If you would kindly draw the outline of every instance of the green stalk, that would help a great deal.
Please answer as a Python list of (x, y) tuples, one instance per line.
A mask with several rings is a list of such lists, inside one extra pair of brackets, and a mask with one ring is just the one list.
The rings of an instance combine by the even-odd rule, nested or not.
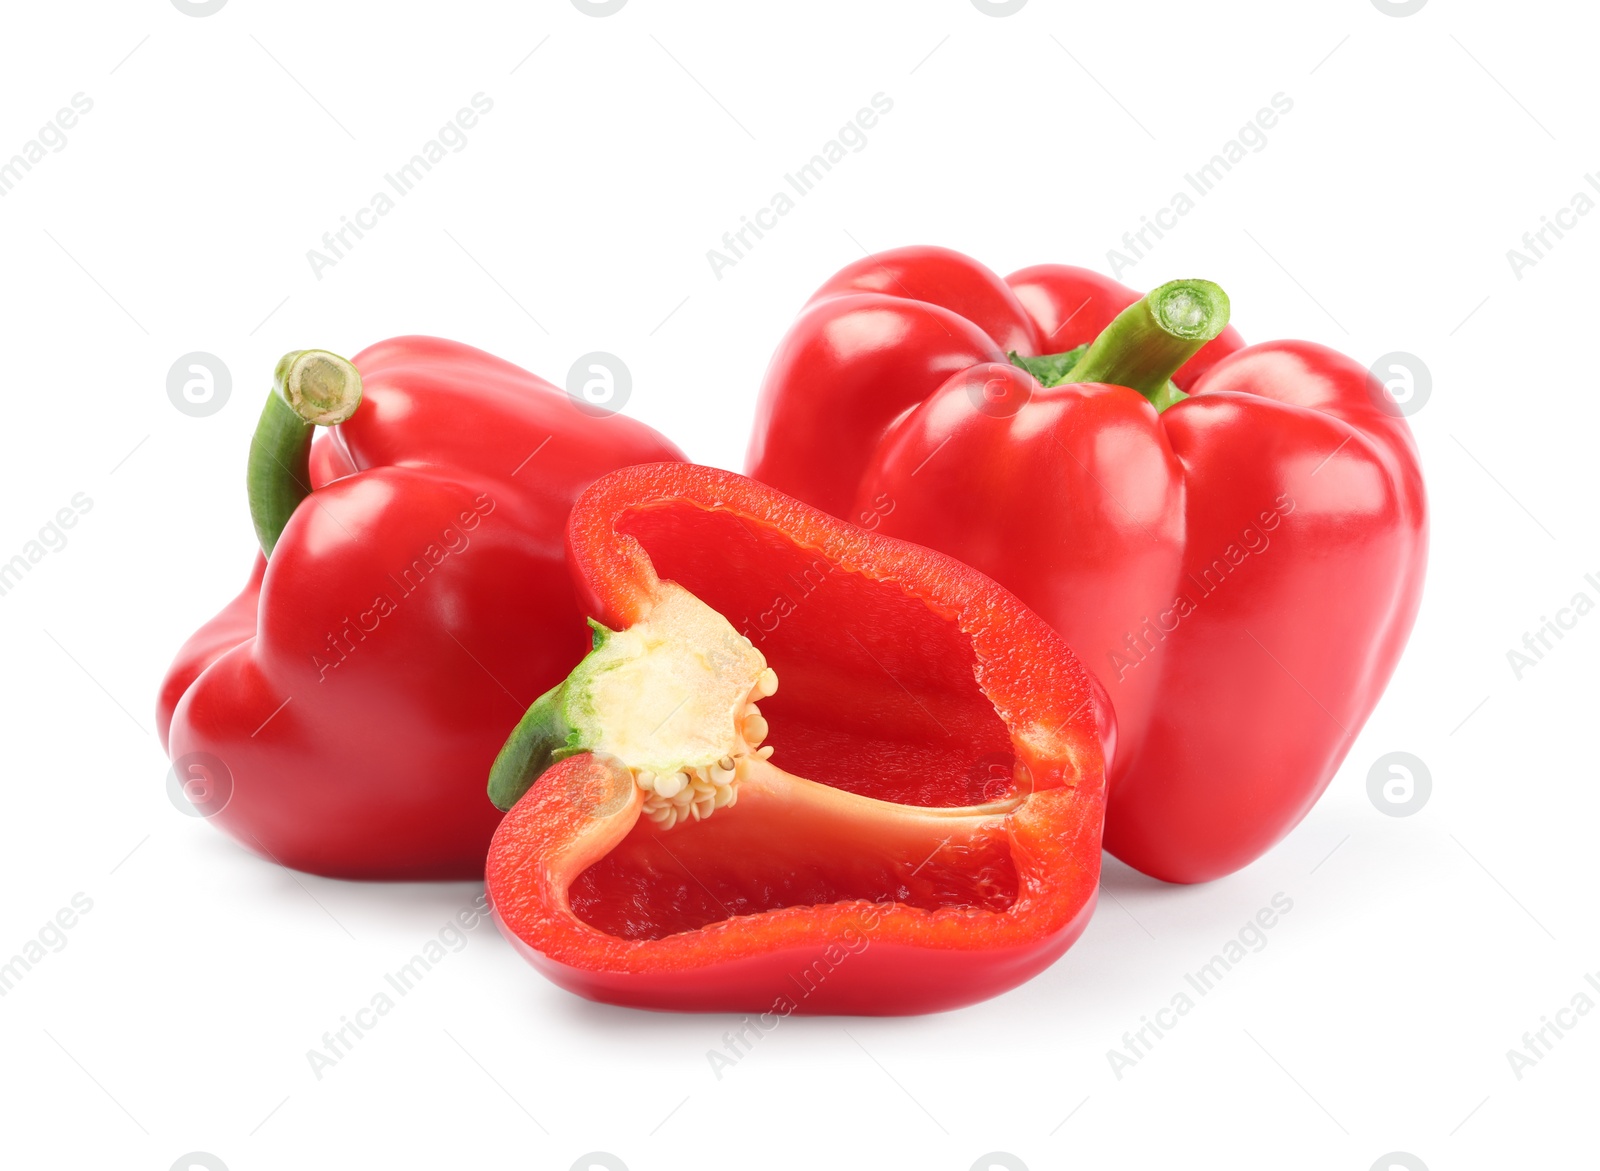
[(1162, 284), (1119, 314), (1092, 343), (1066, 353), (1025, 358), (1010, 354), (1011, 361), (1032, 373), (1045, 386), (1086, 383), (1101, 383), (1130, 387), (1145, 397), (1160, 411), (1187, 397), (1171, 381), (1172, 376), (1198, 351), (1227, 327), (1230, 310), (1229, 300), (1220, 286), (1206, 280), (1184, 279)]
[(488, 781), (488, 794), (492, 803), (501, 810), (510, 810), (544, 771), (559, 761), (584, 750), (580, 737), (567, 718), (567, 680), (562, 682), (535, 701), (516, 726), (494, 761)]
[(247, 488), (252, 521), (261, 549), (269, 558), (292, 513), (311, 491), (309, 454), (316, 427), (338, 424), (351, 417), (361, 401), (361, 378), (352, 363), (326, 350), (291, 351), (278, 361), (274, 374), (274, 382), (251, 442), (247, 473)]

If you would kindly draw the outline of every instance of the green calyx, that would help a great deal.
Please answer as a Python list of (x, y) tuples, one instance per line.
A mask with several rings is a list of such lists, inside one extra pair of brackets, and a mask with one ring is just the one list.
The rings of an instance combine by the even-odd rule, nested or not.
[(1089, 347), (1087, 342), (1066, 352), (1028, 357), (1022, 356), (1014, 351), (1008, 353), (1008, 360), (1013, 364), (1029, 372), (1045, 388), (1071, 383), (1071, 369), (1077, 364)]
[(284, 354), (275, 367), (274, 382), (251, 442), (247, 474), (247, 488), (252, 521), (262, 552), (269, 557), (296, 507), (311, 493), (309, 455), (316, 427), (335, 425), (351, 417), (361, 402), (361, 377), (351, 362), (328, 351), (308, 350)]
[(592, 749), (596, 740), (591, 727), (587, 736), (579, 725), (592, 723), (592, 706), (588, 701), (587, 677), (594, 671), (593, 660), (611, 631), (590, 619), (594, 647), (568, 678), (539, 697), (521, 718), (494, 761), (488, 779), (488, 795), (495, 807), (508, 812), (544, 772), (564, 758)]
[(1119, 314), (1092, 342), (1063, 353), (1031, 357), (1010, 353), (1009, 361), (1033, 374), (1044, 387), (1088, 383), (1120, 385), (1136, 390), (1161, 412), (1187, 396), (1170, 381), (1173, 375), (1208, 342), (1220, 334), (1229, 322), (1230, 300), (1220, 286), (1206, 280), (1184, 279), (1162, 284)]

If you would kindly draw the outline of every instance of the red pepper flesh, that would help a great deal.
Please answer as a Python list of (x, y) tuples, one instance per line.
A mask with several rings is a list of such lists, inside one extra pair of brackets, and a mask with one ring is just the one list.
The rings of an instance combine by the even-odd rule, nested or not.
[[(1102, 691), (1058, 637), (1015, 598), (976, 571), (930, 550), (869, 534), (733, 473), (677, 464), (626, 468), (601, 479), (580, 498), (568, 523), (569, 560), (586, 608), (607, 629), (639, 632), (680, 586), (729, 622), (728, 637), (770, 663), (783, 685), (760, 704), (774, 759), (742, 762), (737, 801), (663, 829), (645, 818), (636, 763), (583, 750), (544, 770), (501, 823), (490, 851), (486, 884), (503, 931), (531, 963), (558, 984), (591, 999), (638, 1007), (702, 1011), (896, 1014), (943, 1010), (994, 995), (1040, 972), (1078, 937), (1091, 914), (1098, 882), (1104, 753), (1113, 737)], [(627, 706), (647, 730), (689, 700), (668, 692), (638, 694)]]

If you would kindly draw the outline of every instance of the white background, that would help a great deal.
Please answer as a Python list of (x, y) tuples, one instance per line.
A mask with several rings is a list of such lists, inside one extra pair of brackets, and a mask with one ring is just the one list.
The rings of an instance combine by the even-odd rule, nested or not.
[[(1000, 19), (963, 0), (674, 5), (638, 0), (600, 20), (562, 0), (461, 4), (236, 0), (200, 19), (162, 0), (8, 6), (0, 39), (0, 158), (9, 157), (79, 91), (94, 108), (0, 203), (5, 424), (0, 430), (0, 559), (9, 558), (80, 491), (93, 510), (1, 603), (7, 760), (0, 831), (0, 960), (82, 891), (94, 908), (0, 1003), (0, 1165), (165, 1170), (194, 1150), (233, 1170), (386, 1166), (568, 1166), (596, 1149), (630, 1168), (897, 1167), (967, 1171), (984, 1152), (1009, 1152), (1012, 1166), (1369, 1168), (1388, 1151), (1439, 1169), (1576, 1164), (1600, 1077), (1600, 1012), (1586, 1017), (1519, 1081), (1505, 1056), (1600, 971), (1594, 899), (1596, 615), (1518, 681), (1506, 653), (1600, 570), (1594, 520), (1597, 215), (1516, 278), (1505, 253), (1578, 192), (1596, 157), (1590, 8), (1437, 0), (1400, 19), (1363, 0), (1090, 4), (1036, 0)], [(1105, 254), (1280, 91), (1294, 110), (1124, 281), (1143, 287), (1190, 274), (1222, 282), (1246, 338), (1311, 337), (1363, 359), (1408, 350), (1432, 371), (1432, 397), (1415, 415), (1435, 524), (1425, 606), (1396, 679), (1319, 806), (1285, 841), (1244, 872), (1202, 888), (1165, 888), (1108, 859), (1100, 909), (1081, 942), (1047, 973), (996, 1001), (932, 1018), (789, 1020), (718, 1081), (706, 1061), (730, 1020), (598, 1008), (547, 985), (485, 925), (319, 1082), (305, 1057), (481, 888), (474, 885), (359, 885), (290, 874), (256, 858), (170, 804), (152, 715), (157, 682), (179, 643), (242, 585), (253, 551), (241, 480), (248, 437), (278, 354), (313, 345), (350, 353), (393, 333), (432, 332), (484, 347), (559, 382), (577, 355), (607, 349), (633, 370), (631, 411), (710, 464), (739, 468), (764, 361), (811, 289), (862, 252), (922, 241), (963, 249), (1002, 273), (1045, 260), (1108, 268)], [(305, 254), (480, 90), (494, 110), (347, 258), (315, 278)], [(705, 255), (879, 91), (894, 110), (753, 252), (717, 280)], [(1294, 905), (1254, 953), (1120, 1081), (1106, 1056), (1279, 891)], [(217, 354), (234, 376), (232, 399), (212, 417), (186, 417), (166, 397), (168, 367), (195, 350)], [(1386, 817), (1366, 793), (1371, 763), (1399, 749), (1427, 763), (1433, 795), (1414, 817)]]

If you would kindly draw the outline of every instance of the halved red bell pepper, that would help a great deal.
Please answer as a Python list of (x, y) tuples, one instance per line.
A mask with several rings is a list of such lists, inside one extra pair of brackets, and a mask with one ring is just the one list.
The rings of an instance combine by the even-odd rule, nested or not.
[(1113, 734), (1102, 691), (1058, 637), (1017, 599), (974, 570), (927, 549), (873, 535), (730, 472), (672, 463), (623, 469), (598, 481), (578, 500), (568, 527), (569, 561), (596, 630), (596, 648), (568, 679), (532, 706), (496, 762), (489, 791), (509, 812), (490, 849), (486, 883), (502, 929), (527, 959), (558, 984), (592, 999), (646, 1008), (774, 1013), (913, 1013), (946, 1009), (993, 995), (1028, 979), (1058, 957), (1083, 930), (1094, 905), (1099, 869), (1104, 753)]
[[(203, 813), (251, 850), (293, 868), (350, 879), (477, 878), (499, 813), (484, 797), (481, 777), (528, 702), (561, 678), (584, 651), (584, 630), (564, 562), (563, 534), (570, 505), (594, 478), (625, 463), (682, 458), (675, 446), (624, 415), (598, 417), (529, 372), (465, 345), (433, 338), (404, 336), (371, 346), (350, 363), (320, 350), (285, 356), (251, 447), (250, 508), (263, 552), (243, 593), (183, 646), (163, 683), (157, 712), (162, 737)], [(313, 447), (317, 425), (331, 428)]]
[(1049, 621), (1108, 687), (1117, 715), (1120, 751), (1112, 764), (1105, 841), (1112, 854), (1166, 881), (1198, 882), (1231, 872), (1263, 853), (1305, 815), (1332, 777), (1391, 676), (1418, 609), (1426, 556), (1427, 512), (1416, 447), (1397, 407), (1363, 365), (1314, 343), (1283, 341), (1247, 347), (1227, 322), (1227, 297), (1207, 282), (1175, 281), (1144, 297), (1096, 273), (1060, 265), (1037, 265), (1002, 280), (974, 260), (941, 248), (904, 248), (855, 262), (821, 288), (782, 341), (765, 379), (748, 461), (751, 475), (844, 518), (946, 551), (998, 579)]

